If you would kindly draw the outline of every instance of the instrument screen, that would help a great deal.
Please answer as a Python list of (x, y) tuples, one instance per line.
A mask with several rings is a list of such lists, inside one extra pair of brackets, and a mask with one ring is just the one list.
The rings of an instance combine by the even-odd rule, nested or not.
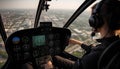
[(46, 44), (45, 35), (38, 35), (36, 36), (32, 36), (32, 39), (33, 47), (42, 46)]

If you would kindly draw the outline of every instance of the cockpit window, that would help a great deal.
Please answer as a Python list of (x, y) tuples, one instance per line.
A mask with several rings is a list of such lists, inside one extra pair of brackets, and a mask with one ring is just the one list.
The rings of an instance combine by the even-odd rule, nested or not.
[(12, 33), (18, 30), (24, 29), (33, 28), (35, 17), (36, 12), (38, 3), (39, 3), (39, 0), (9, 0), (11, 1), (5, 0), (1, 0), (0, 3), (0, 13), (2, 16), (3, 21), (5, 28), (6, 31), (8, 36)]
[(0, 69), (6, 61), (6, 60), (8, 56), (5, 50), (5, 48), (1, 35), (0, 38)]
[(72, 15), (79, 6), (81, 5), (83, 1), (81, 0), (82, 1), (78, 0), (53, 0), (47, 4), (51, 4), (50, 5), (48, 12), (42, 12), (45, 14), (42, 14), (41, 21), (52, 21), (53, 22), (53, 26), (58, 27), (63, 27), (67, 21)]
[[(90, 10), (88, 9), (86, 10), (72, 23), (68, 28), (71, 30), (72, 34), (71, 38), (74, 39), (81, 41), (79, 42), (84, 42), (86, 44), (92, 44), (93, 42), (91, 39), (91, 35), (90, 37), (91, 31), (91, 27), (90, 29), (88, 21), (90, 14)], [(70, 43), (68, 47), (66, 49), (67, 52), (71, 54), (80, 58), (81, 57), (82, 57), (85, 52), (85, 50), (81, 48), (81, 46), (77, 44), (72, 44)]]
[[(12, 33), (16, 31), (24, 29), (33, 28), (34, 20), (35, 20), (35, 16), (37, 8), (37, 6), (39, 2), (39, 0), (0, 0), (0, 13), (2, 17), (2, 19), (5, 29), (7, 36), (8, 36)], [(6, 61), (7, 57), (8, 57), (6, 52), (5, 50), (5, 46), (3, 40), (2, 42), (2, 38), (0, 34), (0, 69)]]

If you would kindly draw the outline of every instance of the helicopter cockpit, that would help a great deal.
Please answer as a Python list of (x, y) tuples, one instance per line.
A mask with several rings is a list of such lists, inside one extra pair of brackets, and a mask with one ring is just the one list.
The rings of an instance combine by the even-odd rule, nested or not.
[[(53, 59), (54, 56), (59, 55), (66, 58), (72, 60), (69, 62), (76, 62), (78, 59), (78, 57), (76, 57), (66, 52), (65, 49), (69, 44), (69, 40), (72, 36), (72, 33), (73, 31), (79, 34), (83, 35), (85, 35), (81, 33), (81, 31), (76, 30), (78, 29), (71, 29), (71, 27), (69, 27), (78, 16), (92, 4), (97, 1), (95, 0), (87, 0), (83, 1), (83, 2), (68, 20), (64, 25), (63, 27), (54, 27), (53, 24), (55, 22), (49, 21), (40, 21), (40, 20), (42, 13), (43, 10), (48, 11), (49, 11), (49, 6), (51, 6), (47, 3), (52, 0), (39, 0), (39, 2), (38, 6), (34, 23), (34, 28), (23, 29), (21, 30), (16, 31), (10, 35), (8, 37), (5, 30), (3, 20), (2, 22), (2, 17), (0, 16), (0, 30), (2, 38), (5, 44), (5, 48), (8, 55), (7, 61), (5, 63), (2, 67), (2, 69), (26, 69), (28, 68), (24, 68), (26, 63), (30, 64), (33, 68), (34, 69), (45, 69), (44, 65), (42, 65), (48, 61), (52, 61), (55, 66), (57, 66), (53, 68), (58, 69), (76, 69), (74, 68), (70, 68), (66, 66), (67, 67), (60, 67), (63, 66), (58, 63), (54, 63), (54, 62), (58, 62)], [(102, 56), (100, 60), (98, 64), (99, 67), (100, 65), (99, 69), (104, 69), (101, 67), (102, 65), (104, 60), (102, 57), (107, 57), (104, 55), (109, 55), (108, 51), (111, 51), (110, 49), (114, 47), (112, 46), (115, 45), (120, 46), (119, 41), (118, 41), (113, 44), (110, 46), (112, 47), (108, 48), (109, 50), (106, 50)], [(109, 69), (110, 64), (108, 64), (108, 68), (105, 69)], [(115, 58), (118, 57), (119, 54), (117, 54), (117, 56)], [(90, 32), (86, 32), (89, 33), (90, 35)], [(112, 60), (111, 63), (112, 65)], [(86, 35), (85, 37), (87, 37)], [(71, 50), (70, 48), (69, 50)], [(117, 52), (119, 52), (118, 50)], [(114, 55), (112, 56), (114, 57)]]

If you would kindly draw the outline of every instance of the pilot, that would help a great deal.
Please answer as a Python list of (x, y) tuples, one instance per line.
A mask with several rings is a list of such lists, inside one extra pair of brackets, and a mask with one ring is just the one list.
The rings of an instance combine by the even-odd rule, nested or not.
[[(67, 60), (65, 59), (67, 58), (63, 58), (59, 56), (58, 56), (54, 58), (54, 60), (57, 64), (57, 61), (59, 61), (58, 64), (62, 64), (64, 66), (68, 67), (68, 69), (72, 68), (73, 67), (75, 69), (97, 69), (97, 65), (99, 58), (102, 53), (110, 44), (119, 39), (120, 35), (120, 1), (118, 0), (111, 0), (107, 1), (101, 1), (93, 6), (92, 8), (92, 12), (90, 17), (89, 20), (89, 25), (93, 28), (92, 33), (93, 36), (96, 33), (100, 33), (100, 39), (97, 39), (97, 42), (101, 43), (93, 47), (90, 47), (80, 41), (73, 39), (70, 40), (71, 43), (76, 43), (80, 45), (88, 51), (87, 54), (85, 54), (82, 58), (75, 62), (71, 62)], [(69, 64), (70, 66), (70, 67), (68, 66)]]

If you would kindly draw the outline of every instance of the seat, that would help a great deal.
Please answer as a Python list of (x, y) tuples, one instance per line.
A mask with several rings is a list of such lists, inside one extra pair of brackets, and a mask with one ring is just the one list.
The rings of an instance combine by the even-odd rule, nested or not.
[(98, 62), (98, 69), (120, 69), (120, 39), (118, 39), (118, 40), (113, 42), (113, 43), (109, 45), (101, 55)]

